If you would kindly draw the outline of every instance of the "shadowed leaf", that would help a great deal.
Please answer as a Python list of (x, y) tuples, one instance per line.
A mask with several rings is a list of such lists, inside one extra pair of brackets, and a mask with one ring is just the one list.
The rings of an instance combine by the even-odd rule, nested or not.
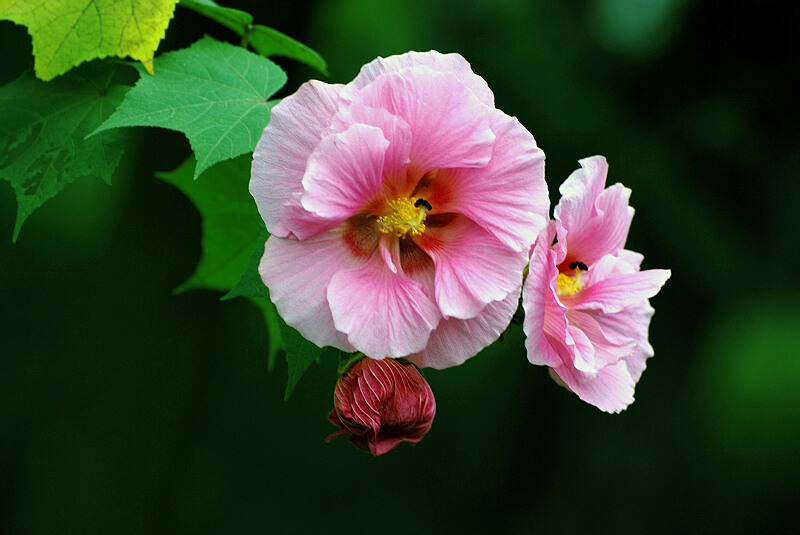
[(86, 139), (84, 138), (104, 121), (122, 101), (130, 87), (111, 83), (116, 65), (90, 63), (74, 70), (55, 81), (46, 83), (36, 79), (31, 71), (0, 89), (0, 177), (11, 182), (19, 205), (13, 236), (15, 242), (24, 222), (31, 213), (69, 184), (82, 177), (97, 177), (109, 183), (121, 156), (128, 134), (123, 131), (106, 132)]
[(205, 172), (201, 180), (193, 180), (195, 164), (194, 159), (190, 158), (174, 171), (157, 173), (157, 177), (177, 187), (195, 204), (202, 218), (202, 252), (200, 261), (193, 275), (176, 289), (176, 293), (195, 288), (205, 288), (228, 292), (236, 286), (254, 250), (259, 242), (263, 223), (248, 189), (250, 173), (250, 158), (248, 154), (235, 159), (223, 162)]

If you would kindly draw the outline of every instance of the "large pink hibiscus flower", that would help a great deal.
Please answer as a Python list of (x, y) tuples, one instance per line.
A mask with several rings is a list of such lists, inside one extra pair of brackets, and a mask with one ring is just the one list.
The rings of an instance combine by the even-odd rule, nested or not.
[(671, 274), (669, 270), (639, 270), (643, 255), (623, 249), (634, 211), (628, 204), (630, 190), (618, 184), (605, 188), (608, 165), (602, 156), (580, 160), (582, 168), (572, 173), (559, 189), (562, 197), (554, 212), (555, 218), (539, 236), (533, 249), (527, 278), (523, 288), (524, 325), (528, 358), (532, 363), (551, 367), (551, 374), (583, 400), (607, 412), (619, 412), (633, 402), (634, 389), (653, 350), (648, 341), (648, 328), (653, 311), (647, 300), (656, 294)]
[(549, 202), (543, 176), (544, 156), (529, 132), (515, 119), (495, 109), (491, 90), (460, 55), (413, 52), (368, 63), (351, 83), (343, 86), (311, 81), (276, 106), (254, 154), (250, 189), (270, 233), (259, 271), (281, 316), (309, 340), (349, 351), (360, 351), (373, 358), (406, 357), (421, 366), (445, 367), (457, 365), (495, 340), (508, 324), (517, 305), (527, 253), (546, 222)]

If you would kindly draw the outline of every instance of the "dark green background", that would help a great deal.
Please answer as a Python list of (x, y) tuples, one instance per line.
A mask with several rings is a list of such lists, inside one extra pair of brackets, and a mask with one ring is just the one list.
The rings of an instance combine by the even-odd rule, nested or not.
[[(656, 299), (650, 338), (656, 352), (636, 390), (637, 401), (621, 415), (606, 415), (552, 383), (545, 369), (527, 364), (520, 331), (456, 369), (426, 373), (438, 400), (437, 418), (429, 435), (416, 447), (403, 445), (381, 459), (365, 455), (343, 440), (326, 445), (336, 363), (329, 359), (311, 369), (285, 403), (286, 363), (266, 373), (266, 331), (258, 312), (245, 301), (219, 302), (217, 293), (199, 290), (173, 297), (170, 291), (190, 275), (199, 257), (200, 217), (186, 198), (152, 173), (175, 168), (190, 152), (181, 135), (157, 129), (137, 129), (110, 188), (93, 179), (74, 184), (28, 219), (15, 246), (11, 242), (15, 205), (10, 186), (0, 186), (0, 412), (0, 531), (6, 533), (273, 533), (677, 533), (682, 532), (789, 533), (800, 490), (800, 245), (798, 101), (800, 54), (791, 2), (722, 2), (679, 0), (510, 0), (448, 1), (330, 0), (270, 3), (232, 0), (225, 4), (254, 12), (256, 19), (310, 44), (329, 61), (330, 82), (348, 82), (374, 56), (431, 48), (462, 53), (495, 92), (498, 107), (522, 120), (546, 153), (551, 200), (579, 158), (601, 153), (610, 160), (610, 180), (630, 186), (636, 214), (627, 247), (645, 254), (644, 268), (671, 268), (673, 276)], [(32, 62), (25, 29), (0, 21), (0, 83), (8, 83)], [(235, 42), (234, 35), (179, 7), (161, 50), (184, 47), (206, 33)], [(286, 94), (316, 73), (296, 63), (278, 60), (290, 73)]]

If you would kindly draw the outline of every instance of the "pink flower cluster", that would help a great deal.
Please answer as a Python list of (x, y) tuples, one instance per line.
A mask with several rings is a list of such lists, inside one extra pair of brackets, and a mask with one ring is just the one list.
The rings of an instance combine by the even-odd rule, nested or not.
[(606, 165), (601, 157), (589, 158), (561, 187), (562, 198), (550, 223), (543, 154), (530, 133), (515, 119), (496, 109), (488, 86), (459, 54), (409, 53), (369, 62), (351, 83), (339, 86), (311, 80), (276, 106), (255, 151), (250, 189), (270, 235), (258, 270), (282, 318), (312, 342), (366, 355), (336, 385), (336, 408), (331, 417), (357, 445), (378, 455), (402, 441), (417, 442), (430, 426), (435, 408), (431, 390), (413, 366), (389, 360), (402, 357), (421, 367), (445, 368), (460, 364), (496, 340), (507, 327), (519, 306), (524, 268), (530, 263), (523, 297), (529, 361), (550, 366), (560, 381), (583, 399), (607, 411), (619, 411), (632, 401), (633, 388), (652, 352), (646, 337), (652, 310), (647, 303), (669, 276), (669, 271), (638, 271), (642, 256), (623, 249), (633, 211), (627, 204), (629, 191), (618, 184), (604, 190)]

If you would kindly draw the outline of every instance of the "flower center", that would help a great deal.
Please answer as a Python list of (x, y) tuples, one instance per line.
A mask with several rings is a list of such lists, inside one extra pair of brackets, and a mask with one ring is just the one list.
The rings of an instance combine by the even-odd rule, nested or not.
[(575, 294), (581, 290), (580, 279), (582, 270), (587, 272), (588, 268), (583, 262), (573, 262), (569, 264), (569, 268), (574, 270), (575, 274), (574, 276), (570, 276), (560, 272), (557, 279), (557, 293), (559, 296)]
[(379, 217), (377, 221), (378, 230), (383, 233), (393, 233), (398, 237), (403, 237), (408, 233), (415, 235), (419, 235), (423, 233), (426, 227), (424, 223), (426, 216), (426, 211), (432, 209), (430, 203), (424, 199), (412, 197), (408, 198), (400, 198), (389, 202), (388, 205), (391, 210), (390, 214)]

